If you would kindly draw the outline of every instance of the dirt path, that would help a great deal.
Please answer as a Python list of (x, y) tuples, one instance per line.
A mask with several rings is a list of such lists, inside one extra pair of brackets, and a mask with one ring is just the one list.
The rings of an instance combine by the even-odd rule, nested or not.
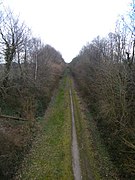
[(72, 162), (74, 177), (75, 180), (79, 180), (83, 179), (81, 177), (81, 172), (79, 158), (79, 153), (77, 140), (76, 129), (75, 125), (74, 112), (74, 108), (73, 103), (72, 92), (70, 88), (70, 95), (71, 107), (72, 123)]

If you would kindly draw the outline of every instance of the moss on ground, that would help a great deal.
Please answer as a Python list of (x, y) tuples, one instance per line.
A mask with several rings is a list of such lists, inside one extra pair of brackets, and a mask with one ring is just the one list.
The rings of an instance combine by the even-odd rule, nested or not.
[(33, 179), (42, 180), (50, 180), (54, 179), (65, 180), (73, 180), (72, 166), (71, 143), (71, 128), (70, 105), (69, 96), (68, 87), (67, 89), (68, 84), (67, 77), (64, 77), (61, 83), (57, 94), (53, 102), (49, 108), (44, 119), (44, 120), (41, 121), (42, 129), (41, 127), (41, 132), (33, 146), (32, 150), (26, 158), (21, 169), (21, 170), (16, 177), (16, 179), (33, 180)]

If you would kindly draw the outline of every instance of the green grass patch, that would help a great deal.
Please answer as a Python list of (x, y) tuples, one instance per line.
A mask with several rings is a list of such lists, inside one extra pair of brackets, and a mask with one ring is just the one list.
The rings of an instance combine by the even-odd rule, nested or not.
[(53, 102), (50, 106), (48, 110), (44, 119), (38, 121), (40, 122), (42, 127), (41, 129), (41, 133), (40, 133), (29, 154), (26, 158), (21, 169), (21, 170), (16, 177), (16, 179), (33, 180), (33, 179), (44, 180), (50, 179), (50, 180), (54, 179), (57, 180), (73, 180), (72, 166), (71, 143), (71, 126), (70, 107), (69, 94), (67, 86), (68, 86), (68, 82), (66, 77), (64, 77), (61, 83), (57, 94)]
[(80, 160), (82, 175), (83, 179), (89, 179), (102, 180), (107, 179), (111, 180), (118, 179), (117, 176), (116, 170), (114, 167), (104, 146), (102, 143), (100, 136), (95, 123), (90, 113), (86, 112), (83, 105), (81, 104), (78, 96), (75, 90), (73, 88), (73, 97), (75, 114), (75, 118), (77, 133), (79, 148), (80, 156)]

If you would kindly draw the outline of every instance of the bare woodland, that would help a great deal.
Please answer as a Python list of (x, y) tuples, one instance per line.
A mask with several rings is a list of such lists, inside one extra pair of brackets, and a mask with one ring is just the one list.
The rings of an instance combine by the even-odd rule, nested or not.
[[(49, 45), (45, 45), (40, 38), (33, 37), (31, 31), (24, 23), (20, 22), (19, 17), (15, 17), (13, 13), (9, 10), (7, 11), (1, 12), (0, 21), (0, 88), (0, 118), (1, 122), (0, 129), (1, 129), (0, 134), (1, 138), (0, 139), (1, 143), (0, 154), (0, 179), (5, 177), (10, 179), (14, 173), (15, 169), (22, 157), (24, 153), (23, 152), (27, 150), (32, 138), (33, 138), (33, 134), (37, 129), (34, 121), (38, 117), (43, 116), (50, 100), (54, 90), (58, 85), (59, 79), (60, 79), (65, 68), (65, 63), (60, 52), (59, 52)], [(30, 121), (25, 123), (16, 123), (12, 120), (18, 120), (22, 121), (25, 120)]]
[(123, 17), (117, 21), (115, 33), (109, 33), (107, 37), (103, 38), (97, 37), (90, 43), (83, 47), (78, 56), (74, 58), (71, 64), (72, 73), (84, 98), (85, 98), (90, 110), (94, 117), (101, 134), (114, 162), (121, 170), (122, 174), (122, 178), (128, 179), (135, 175), (135, 108), (135, 4), (132, 4), (130, 13), (127, 17)]
[[(6, 177), (11, 179), (16, 171), (18, 166), (31, 143), (33, 138), (33, 134), (37, 129), (36, 118), (43, 116), (51, 99), (54, 90), (58, 85), (60, 79), (63, 75), (66, 65), (60, 52), (59, 52), (49, 45), (43, 43), (41, 39), (33, 36), (31, 30), (14, 15), (9, 9), (5, 11), (0, 11), (0, 118), (1, 122), (0, 127), (0, 139), (1, 143), (0, 154), (0, 178)], [(101, 136), (109, 152), (111, 159), (120, 171), (122, 179), (131, 179), (135, 177), (135, 5), (133, 2), (128, 16), (122, 17), (117, 21), (114, 33), (110, 32), (106, 37), (102, 38), (98, 36), (90, 43), (88, 43), (82, 48), (77, 57), (75, 57), (69, 65), (73, 77), (82, 96), (85, 100), (92, 115), (98, 127)], [(8, 119), (13, 119), (28, 120), (28, 123), (21, 122), (17, 124)]]
[[(51, 92), (62, 73), (64, 65), (64, 61), (62, 58), (61, 54), (49, 45), (44, 45), (39, 38), (32, 37), (31, 31), (22, 23), (19, 22), (19, 18), (15, 18), (11, 12), (9, 12), (1, 17), (0, 39), (1, 57), (1, 62), (5, 62), (5, 64), (1, 63), (1, 67), (0, 92), (1, 98), (3, 105), (1, 111), (4, 112), (4, 107), (8, 106), (12, 108), (14, 106), (15, 111), (14, 113), (24, 117), (30, 119), (34, 118), (37, 112), (37, 109), (40, 104), (42, 110), (45, 108), (48, 101), (51, 96)], [(35, 101), (37, 107), (34, 107)]]

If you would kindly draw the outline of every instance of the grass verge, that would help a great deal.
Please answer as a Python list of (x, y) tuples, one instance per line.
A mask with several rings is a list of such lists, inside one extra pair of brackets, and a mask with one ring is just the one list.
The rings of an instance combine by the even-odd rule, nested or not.
[(115, 168), (110, 160), (109, 156), (103, 144), (102, 143), (100, 136), (95, 123), (90, 113), (85, 109), (80, 100), (78, 96), (76, 91), (74, 89), (72, 81), (71, 80), (71, 85), (73, 88), (73, 98), (75, 115), (76, 127), (78, 140), (80, 156), (80, 160), (82, 175), (83, 179), (96, 180), (105, 180), (103, 179), (115, 180), (119, 179), (117, 176), (117, 172)]
[(54, 179), (63, 180), (73, 180), (72, 166), (71, 143), (71, 123), (69, 98), (69, 94), (67, 86), (68, 86), (68, 82), (66, 77), (65, 76), (61, 82), (61, 83), (57, 94), (50, 106), (48, 110), (44, 119), (40, 120), (41, 122), (41, 131), (32, 148), (31, 151), (24, 161), (24, 162), (21, 169), (15, 179), (34, 180), (32, 179), (45, 180), (50, 180)]

